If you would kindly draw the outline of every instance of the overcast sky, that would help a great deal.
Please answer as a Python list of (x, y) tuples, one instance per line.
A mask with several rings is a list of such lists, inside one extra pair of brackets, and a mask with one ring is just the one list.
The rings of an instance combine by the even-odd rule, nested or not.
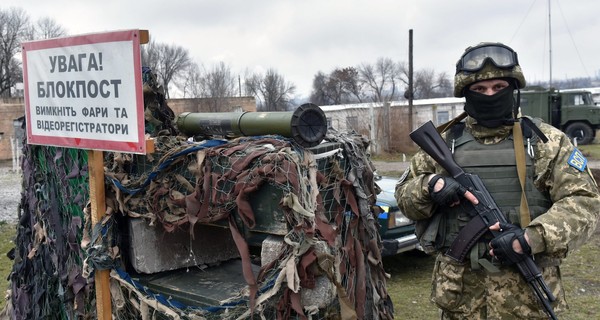
[[(373, 63), (380, 57), (388, 57), (396, 61), (408, 62), (409, 30), (413, 29), (413, 57), (415, 70), (427, 68), (453, 76), (456, 62), (466, 47), (484, 41), (496, 41), (511, 45), (518, 53), (527, 81), (548, 81), (550, 76), (548, 0), (515, 0), (493, 1), (463, 0), (248, 0), (177, 0), (161, 1), (91, 0), (87, 1), (45, 0), (2, 0), (0, 8), (21, 7), (28, 13), (33, 21), (44, 16), (52, 18), (66, 29), (70, 35), (130, 29), (148, 29), (152, 39), (158, 42), (178, 45), (188, 49), (192, 59), (200, 65), (209, 67), (221, 61), (225, 62), (235, 74), (243, 74), (244, 70), (262, 72), (273, 67), (288, 81), (296, 85), (298, 98), (310, 95), (313, 77), (319, 70), (328, 73), (337, 67), (357, 66), (362, 63)], [(551, 0), (552, 79), (600, 76), (600, 0)]]

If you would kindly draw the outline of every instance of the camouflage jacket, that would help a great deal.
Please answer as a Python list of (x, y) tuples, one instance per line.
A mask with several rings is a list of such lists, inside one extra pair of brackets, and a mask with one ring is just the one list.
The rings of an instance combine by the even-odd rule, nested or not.
[[(549, 210), (535, 219), (525, 228), (534, 254), (540, 253), (555, 258), (563, 258), (572, 250), (582, 245), (595, 231), (600, 212), (600, 196), (597, 185), (587, 167), (580, 170), (569, 162), (576, 149), (562, 131), (542, 122), (539, 127), (549, 140), (545, 143), (539, 142), (534, 146), (534, 186), (542, 191), (548, 191), (553, 204)], [(430, 174), (446, 174), (444, 170), (428, 155), (420, 149), (411, 160), (410, 165), (397, 185), (395, 194), (399, 207), (407, 217), (413, 220), (419, 220), (431, 217), (435, 209), (427, 189), (427, 179)], [(492, 129), (477, 125), (474, 119), (467, 117), (466, 128), (480, 143), (493, 144), (507, 138), (512, 132), (512, 126), (504, 126)]]

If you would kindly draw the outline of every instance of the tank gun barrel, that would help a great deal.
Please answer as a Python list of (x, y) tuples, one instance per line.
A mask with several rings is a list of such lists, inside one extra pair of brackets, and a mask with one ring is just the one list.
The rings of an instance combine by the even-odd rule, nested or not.
[(285, 112), (236, 112), (214, 113), (196, 113), (186, 112), (181, 114), (177, 117), (176, 124), (181, 133), (189, 136), (200, 135), (210, 136), (214, 135), (230, 137), (241, 136), (251, 136), (275, 134), (294, 139), (298, 143), (305, 147), (311, 147), (319, 144), (325, 136), (327, 129), (327, 121), (324, 112), (316, 105), (309, 102), (298, 107), (295, 111)]

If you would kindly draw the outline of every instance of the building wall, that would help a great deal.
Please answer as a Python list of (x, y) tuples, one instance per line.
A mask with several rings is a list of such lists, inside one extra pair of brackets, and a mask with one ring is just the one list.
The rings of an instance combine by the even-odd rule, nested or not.
[[(256, 102), (254, 97), (231, 97), (233, 98), (222, 99), (216, 103), (211, 99), (171, 99), (166, 102), (176, 115), (186, 112), (211, 112), (211, 107), (217, 105), (221, 108), (219, 112), (231, 112), (256, 111)], [(15, 131), (13, 121), (25, 115), (24, 98), (5, 98), (0, 100), (0, 132), (4, 132), (0, 141), (0, 161), (12, 160), (13, 152), (11, 146), (11, 138), (15, 139)]]
[(216, 100), (212, 99), (171, 99), (166, 102), (176, 115), (178, 115), (184, 112), (216, 112), (212, 110), (217, 110), (220, 112), (232, 112), (253, 111), (257, 110), (255, 98), (251, 96), (245, 97), (234, 97)]
[(17, 136), (13, 121), (25, 115), (24, 114), (24, 105), (23, 98), (4, 98), (0, 100), (0, 132), (3, 132), (0, 142), (0, 161), (11, 160), (13, 155), (13, 150), (11, 140), (13, 144), (22, 142)]
[(409, 128), (409, 107), (407, 101), (390, 102), (387, 108), (381, 103), (368, 103), (331, 106), (322, 106), (330, 125), (339, 132), (348, 132), (353, 130), (370, 138), (372, 146), (371, 152), (375, 154), (405, 152), (413, 146), (408, 134), (413, 130), (431, 120), (436, 126), (456, 117), (463, 112), (464, 98), (441, 98), (434, 99), (415, 100), (413, 104), (412, 117), (412, 128)]

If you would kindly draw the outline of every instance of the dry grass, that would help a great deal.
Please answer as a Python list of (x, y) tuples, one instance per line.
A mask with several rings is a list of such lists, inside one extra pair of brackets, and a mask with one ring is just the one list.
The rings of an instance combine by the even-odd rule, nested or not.
[[(434, 319), (439, 318), (437, 308), (429, 301), (431, 280), (431, 273), (433, 266), (434, 258), (422, 254), (406, 253), (383, 259), (386, 271), (392, 276), (388, 282), (388, 291), (394, 303), (396, 319)], [(600, 225), (597, 231), (587, 244), (574, 252), (564, 261), (561, 268), (566, 294), (566, 298), (570, 308), (568, 312), (560, 315), (560, 319), (573, 320), (579, 320), (600, 319), (600, 258)], [(600, 145), (597, 140), (595, 144), (579, 147), (589, 160), (600, 160)], [(387, 161), (401, 161), (400, 155), (386, 155), (376, 160)], [(600, 181), (600, 168), (592, 171), (596, 177), (596, 181)], [(390, 171), (392, 172), (380, 172), (380, 174), (395, 176), (402, 172)]]
[[(431, 273), (433, 266), (434, 258), (423, 254), (412, 252), (384, 258), (385, 269), (391, 276), (387, 283), (388, 291), (394, 303), (395, 319), (434, 319), (439, 318), (437, 308), (429, 301), (431, 281)], [(569, 311), (560, 315), (560, 319), (567, 320), (579, 320), (600, 319), (600, 279), (598, 275), (600, 271), (600, 227), (591, 240), (585, 245), (571, 254), (563, 263), (561, 268), (567, 301), (570, 307)]]
[(6, 222), (0, 222), (0, 289), (0, 310), (2, 310), (6, 304), (5, 297), (5, 289), (9, 289), (9, 282), (7, 278), (11, 271), (13, 263), (13, 261), (8, 258), (6, 254), (14, 247), (14, 240), (16, 232), (15, 225), (4, 223)]

